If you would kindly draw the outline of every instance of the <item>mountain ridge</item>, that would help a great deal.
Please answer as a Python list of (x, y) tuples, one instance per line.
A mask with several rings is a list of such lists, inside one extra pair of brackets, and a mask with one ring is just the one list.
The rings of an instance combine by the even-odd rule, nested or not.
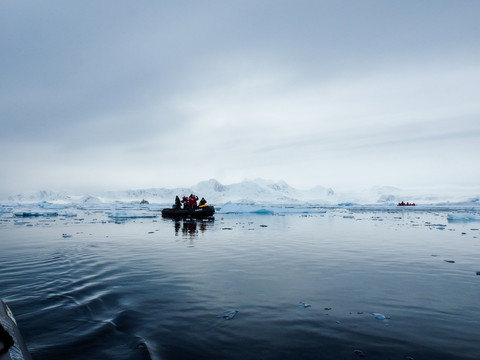
[(224, 204), (228, 202), (247, 203), (264, 203), (285, 204), (306, 203), (332, 205), (343, 203), (370, 204), (394, 204), (401, 201), (407, 201), (419, 203), (464, 202), (471, 202), (475, 203), (479, 201), (478, 190), (461, 191), (437, 192), (421, 190), (402, 189), (390, 186), (374, 186), (370, 188), (351, 191), (335, 191), (331, 188), (318, 185), (308, 190), (298, 190), (282, 180), (278, 181), (258, 178), (254, 179), (246, 179), (240, 182), (227, 185), (221, 183), (215, 179), (202, 181), (190, 187), (168, 188), (161, 187), (155, 188), (102, 191), (97, 193), (78, 194), (48, 190), (43, 190), (31, 193), (10, 195), (7, 201), (23, 203), (31, 203), (44, 201), (62, 203), (125, 202), (135, 202), (145, 199), (152, 203), (169, 204), (174, 202), (175, 196), (187, 196), (191, 194), (206, 198), (210, 204)]

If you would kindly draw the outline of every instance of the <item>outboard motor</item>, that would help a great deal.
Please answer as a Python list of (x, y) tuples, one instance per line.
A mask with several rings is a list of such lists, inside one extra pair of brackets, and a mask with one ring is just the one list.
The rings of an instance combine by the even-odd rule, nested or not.
[(31, 356), (27, 349), (12, 313), (8, 306), (0, 299), (0, 360), (32, 360)]

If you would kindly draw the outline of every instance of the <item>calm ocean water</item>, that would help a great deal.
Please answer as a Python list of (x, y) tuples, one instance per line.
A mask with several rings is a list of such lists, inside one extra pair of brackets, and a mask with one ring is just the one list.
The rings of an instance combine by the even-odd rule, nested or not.
[(214, 221), (176, 221), (160, 218), (131, 219), (123, 222), (111, 221), (104, 210), (76, 210), (77, 217), (15, 217), (11, 212), (0, 216), (0, 296), (12, 308), (29, 350), (35, 360), (74, 359), (354, 359), (480, 359), (480, 275), (480, 222), (448, 223), (446, 211), (350, 211), (329, 208), (326, 213), (273, 215), (243, 214), (217, 214)]

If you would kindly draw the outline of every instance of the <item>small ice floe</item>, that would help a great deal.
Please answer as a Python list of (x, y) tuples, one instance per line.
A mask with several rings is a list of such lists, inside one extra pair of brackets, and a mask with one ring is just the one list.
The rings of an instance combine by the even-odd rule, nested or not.
[(354, 352), (354, 354), (360, 357), (364, 357), (365, 354), (364, 353), (362, 350), (355, 349)]
[(47, 217), (53, 217), (58, 216), (58, 212), (54, 211), (45, 211), (47, 210), (41, 211), (35, 211), (25, 210), (23, 211), (15, 212), (14, 215), (18, 217), (42, 217), (40, 216)]
[(480, 215), (471, 213), (468, 213), (457, 212), (453, 213), (449, 213), (447, 216), (447, 220), (452, 222), (459, 221), (480, 221)]
[(64, 217), (77, 217), (77, 214), (72, 212), (62, 212), (64, 213), (60, 213), (57, 215)]
[(234, 213), (245, 213), (268, 214), (274, 214), (275, 212), (273, 207), (267, 207), (263, 205), (259, 204), (252, 203), (248, 204), (247, 203), (237, 204), (229, 202), (216, 211), (219, 213), (223, 213), (227, 214)]
[(72, 237), (72, 235), (65, 233), (63, 233), (62, 236), (64, 238), (68, 238)]
[(220, 315), (215, 316), (218, 318), (223, 318), (227, 320), (231, 320), (232, 319), (236, 316), (239, 311), (237, 310), (232, 310), (234, 311), (230, 311)]
[(444, 224), (433, 224), (429, 222), (425, 222), (425, 226), (432, 227), (440, 228), (444, 228), (448, 226)]
[(307, 303), (301, 302), (300, 302), (297, 304), (301, 307), (306, 308), (311, 307), (311, 305)]
[(152, 214), (143, 212), (127, 211), (113, 211), (109, 216), (110, 218), (115, 219), (127, 219), (148, 218), (156, 218), (157, 216), (156, 214)]
[(385, 321), (389, 319), (390, 318), (380, 313), (371, 313), (374, 317), (376, 320), (381, 321)]
[(353, 219), (356, 218), (352, 215), (344, 215), (343, 218), (349, 219)]

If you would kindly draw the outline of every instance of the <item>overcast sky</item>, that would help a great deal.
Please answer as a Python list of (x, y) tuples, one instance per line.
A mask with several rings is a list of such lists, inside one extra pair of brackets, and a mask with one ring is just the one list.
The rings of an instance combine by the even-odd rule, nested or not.
[(226, 185), (255, 177), (285, 181), (298, 189), (320, 185), (336, 188), (381, 185), (404, 187), (457, 186), (478, 186), (480, 177), (480, 0), (386, 1), (340, 0), (284, 1), (143, 1), (43, 1), (1, 0), (0, 13), (0, 194), (44, 189), (86, 191), (91, 190), (189, 186), (213, 177)]

